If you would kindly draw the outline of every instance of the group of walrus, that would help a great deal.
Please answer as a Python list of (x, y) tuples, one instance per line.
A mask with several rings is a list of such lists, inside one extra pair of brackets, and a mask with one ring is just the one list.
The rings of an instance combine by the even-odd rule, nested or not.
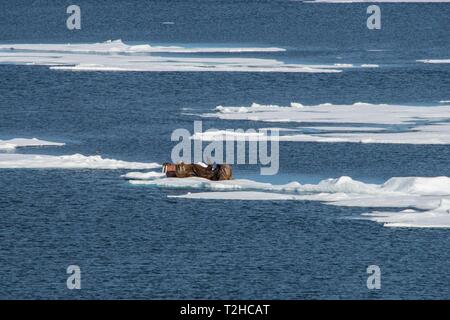
[(163, 163), (163, 171), (166, 175), (168, 177), (184, 178), (191, 177), (199, 177), (208, 179), (213, 181), (226, 180), (232, 180), (232, 167), (227, 164), (202, 165), (204, 164), (187, 164), (182, 162), (177, 164), (167, 163)]

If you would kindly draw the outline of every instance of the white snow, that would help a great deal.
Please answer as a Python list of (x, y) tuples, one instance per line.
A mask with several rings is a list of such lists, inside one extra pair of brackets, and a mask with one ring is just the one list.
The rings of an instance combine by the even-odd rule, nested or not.
[(13, 138), (15, 139), (5, 140), (0, 140), (0, 150), (13, 150), (17, 148), (26, 147), (31, 147), (52, 146), (61, 146), (66, 145), (63, 143), (53, 142), (42, 140), (40, 140), (36, 138), (29, 139), (23, 138)]
[(25, 168), (36, 169), (152, 169), (160, 167), (160, 165), (156, 163), (148, 163), (130, 162), (112, 159), (106, 159), (99, 156), (86, 156), (79, 154), (58, 156), (48, 155), (24, 154), (0, 154), (0, 169), (21, 169)]
[[(450, 144), (450, 106), (443, 104), (436, 106), (415, 106), (360, 103), (349, 105), (337, 105), (328, 103), (311, 106), (306, 106), (299, 103), (293, 103), (289, 106), (265, 105), (253, 103), (250, 107), (242, 106), (238, 107), (220, 106), (215, 108), (216, 113), (207, 113), (201, 116), (206, 117), (214, 117), (224, 120), (240, 120), (285, 123), (290, 122), (309, 125), (298, 128), (313, 129), (309, 124), (328, 124), (345, 125), (346, 131), (356, 131), (354, 132), (335, 132), (338, 127), (328, 126), (322, 126), (319, 132), (307, 133), (284, 134), (275, 138), (281, 141), (320, 142), (383, 143), (423, 144)], [(380, 128), (376, 132), (372, 129), (368, 129), (368, 125), (374, 125)], [(212, 139), (211, 134), (205, 138)], [(219, 139), (218, 135), (215, 135), (214, 139)]]

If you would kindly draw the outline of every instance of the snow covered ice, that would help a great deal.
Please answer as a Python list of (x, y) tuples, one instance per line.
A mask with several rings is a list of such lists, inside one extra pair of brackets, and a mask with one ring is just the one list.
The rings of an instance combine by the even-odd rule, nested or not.
[[(55, 156), (57, 155), (32, 154), (4, 153), (0, 153), (0, 169), (152, 169), (161, 167), (161, 165), (156, 163), (150, 163), (130, 162), (112, 159), (103, 158), (99, 155), (91, 156), (87, 156), (80, 154)], [(15, 138), (8, 140), (0, 140), (0, 150), (5, 151), (13, 151), (17, 148), (52, 146), (63, 146), (66, 144), (36, 139)]]
[(17, 148), (30, 147), (54, 146), (62, 146), (65, 144), (63, 143), (53, 142), (42, 140), (41, 140), (34, 138), (30, 139), (22, 138), (13, 138), (15, 139), (5, 140), (0, 140), (0, 150), (13, 150)]
[(282, 48), (272, 47), (204, 47), (154, 46), (148, 44), (128, 45), (119, 40), (100, 43), (70, 44), (8, 44), (0, 45), (0, 63), (7, 63), (31, 65), (45, 65), (54, 70), (83, 71), (124, 71), (169, 72), (274, 72), (325, 73), (334, 73), (341, 72), (343, 68), (352, 67), (345, 65), (338, 66), (334, 64), (326, 65), (304, 64), (288, 64), (276, 59), (261, 58), (221, 57), (206, 57), (202, 55), (198, 57), (173, 56), (167, 57), (155, 54), (167, 53), (176, 54), (203, 54), (220, 53), (225, 54), (248, 53), (273, 53), (286, 51)]
[(58, 156), (50, 155), (17, 154), (0, 154), (0, 169), (151, 169), (160, 167), (160, 165), (156, 163), (148, 163), (130, 162), (112, 159), (107, 159), (100, 156), (87, 156), (79, 154)]
[[(303, 105), (299, 103), (292, 103), (288, 106), (268, 105), (263, 105), (255, 103), (249, 106), (217, 106), (214, 113), (203, 113), (202, 117), (211, 117), (223, 120), (239, 120), (285, 124), (289, 123), (290, 127), (283, 130), (289, 134), (280, 134), (278, 140), (283, 141), (312, 142), (323, 142), (336, 143), (340, 142), (361, 143), (417, 144), (450, 144), (450, 106), (444, 103), (437, 106), (417, 106), (359, 103), (348, 105), (338, 105), (327, 103), (310, 106)], [(219, 140), (223, 130), (196, 138), (206, 140)], [(292, 129), (292, 124), (299, 125)], [(310, 126), (315, 123), (320, 126)]]

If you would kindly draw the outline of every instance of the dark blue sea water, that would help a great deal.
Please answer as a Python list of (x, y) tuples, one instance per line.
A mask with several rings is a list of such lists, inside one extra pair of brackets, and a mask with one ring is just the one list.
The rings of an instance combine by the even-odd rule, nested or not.
[[(311, 299), (450, 298), (450, 243), (448, 230), (386, 228), (373, 222), (349, 219), (371, 209), (334, 207), (315, 202), (259, 202), (174, 199), (166, 196), (192, 191), (132, 186), (120, 177), (124, 170), (56, 170), (0, 169), (0, 299), (88, 298), (199, 299), (203, 298), (264, 299)], [(169, 136), (175, 128), (192, 129), (198, 114), (209, 112), (217, 105), (247, 106), (253, 102), (286, 105), (295, 100), (304, 104), (365, 102), (431, 105), (450, 98), (450, 65), (415, 64), (415, 59), (450, 58), (450, 4), (381, 4), (383, 29), (373, 32), (366, 28), (366, 4), (308, 4), (288, 1), (76, 1), (82, 9), (82, 31), (67, 31), (65, 9), (72, 1), (41, 1), (0, 2), (0, 43), (42, 43), (101, 42), (109, 39), (166, 44), (262, 46), (287, 47), (287, 52), (256, 55), (288, 61), (305, 62), (379, 63), (383, 67), (372, 69), (352, 69), (338, 74), (272, 73), (63, 72), (50, 70), (44, 66), (0, 65), (0, 138), (31, 137), (66, 142), (65, 147), (21, 149), (20, 153), (67, 154), (80, 153), (124, 160), (161, 163), (169, 160), (173, 144)], [(271, 181), (299, 180), (308, 182), (345, 175), (365, 181), (382, 182), (393, 176), (450, 176), (450, 147), (433, 145), (326, 144), (285, 142), (280, 145), (280, 174)], [(382, 290), (371, 291), (366, 288), (366, 268), (374, 263), (382, 269)], [(82, 272), (82, 289), (70, 291), (66, 286), (66, 267), (71, 264), (80, 265)], [(256, 123), (225, 121), (204, 118), (204, 127), (227, 128), (252, 128)], [(236, 166), (235, 177), (256, 177), (260, 169), (254, 166)]]

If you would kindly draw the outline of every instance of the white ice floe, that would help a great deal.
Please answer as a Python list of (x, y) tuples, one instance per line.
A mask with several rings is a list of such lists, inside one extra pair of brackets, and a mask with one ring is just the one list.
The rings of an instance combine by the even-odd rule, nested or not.
[(190, 137), (194, 140), (213, 141), (218, 141), (231, 140), (238, 141), (243, 140), (248, 141), (265, 139), (266, 135), (265, 130), (261, 130), (258, 132), (244, 132), (246, 131), (241, 132), (229, 130), (208, 130), (204, 132), (197, 132)]
[[(364, 132), (371, 131), (381, 131), (386, 130), (386, 128), (380, 127), (359, 126), (349, 127), (351, 126), (313, 126), (309, 127), (301, 127), (301, 129), (306, 129), (310, 130), (321, 131), (325, 133), (331, 131), (366, 131)], [(292, 132), (299, 131), (301, 130), (299, 129), (292, 129)]]
[(52, 169), (152, 169), (160, 167), (160, 165), (156, 163), (150, 163), (130, 162), (112, 159), (106, 159), (99, 156), (86, 156), (79, 154), (58, 156), (50, 155), (22, 154), (0, 154), (0, 169)]
[(288, 106), (268, 105), (263, 105), (254, 103), (250, 106), (232, 107), (219, 106), (215, 108), (216, 113), (204, 115), (219, 118), (225, 120), (247, 120), (273, 122), (322, 123), (391, 124), (406, 124), (418, 120), (445, 120), (450, 118), (450, 106), (413, 106), (381, 104), (372, 104), (359, 102), (349, 105), (340, 105), (328, 103), (307, 106), (299, 103), (292, 103)]
[[(336, 206), (375, 208), (401, 208), (416, 209), (408, 211), (408, 221), (404, 220), (402, 225), (399, 220), (406, 212), (374, 212), (364, 215), (363, 218), (383, 223), (387, 226), (430, 227), (449, 227), (450, 178), (446, 177), (398, 177), (392, 178), (382, 184), (371, 184), (354, 180), (348, 176), (334, 179), (327, 179), (315, 184), (303, 184), (296, 182), (280, 185), (259, 182), (243, 179), (224, 181), (212, 181), (200, 178), (187, 178), (183, 179), (169, 178), (146, 180), (129, 180), (132, 185), (148, 185), (163, 188), (190, 189), (200, 189), (205, 191), (170, 197), (193, 199), (240, 200), (279, 201), (283, 200), (302, 201), (317, 201)], [(447, 204), (444, 211), (443, 204)]]
[(390, 179), (383, 184), (370, 184), (354, 180), (344, 175), (343, 177), (323, 180), (316, 184), (302, 184), (298, 182), (293, 182), (281, 185), (276, 185), (269, 183), (257, 182), (252, 180), (240, 179), (221, 181), (213, 181), (206, 179), (196, 177), (179, 179), (180, 178), (167, 178), (138, 181), (131, 180), (130, 183), (135, 184), (143, 184), (169, 188), (190, 188), (216, 190), (246, 190), (279, 191), (303, 194), (306, 193), (341, 193), (357, 195), (379, 195), (402, 196), (407, 195), (430, 196), (441, 196), (450, 195), (450, 178), (446, 177), (435, 177), (431, 178), (423, 177), (395, 177)]
[(53, 146), (61, 146), (65, 145), (64, 143), (60, 143), (41, 140), (34, 138), (30, 139), (22, 138), (13, 138), (15, 139), (5, 140), (0, 140), (0, 150), (13, 150), (17, 148), (26, 147), (32, 147)]
[(54, 70), (85, 71), (123, 71), (162, 72), (203, 72), (207, 71), (218, 72), (284, 72), (329, 73), (342, 72), (341, 68), (337, 68), (333, 65), (287, 64), (275, 59), (243, 57), (207, 57), (203, 56), (197, 57), (173, 56), (159, 56), (154, 54), (163, 53), (187, 53), (191, 54), (204, 53), (222, 53), (226, 54), (247, 52), (251, 53), (260, 52), (273, 52), (284, 51), (284, 49), (275, 47), (247, 48), (206, 47), (188, 48), (172, 46), (128, 45), (119, 40), (101, 43), (81, 44), (14, 44), (0, 45), (0, 63), (49, 66)]
[[(414, 106), (379, 104), (357, 103), (349, 105), (337, 105), (328, 103), (311, 106), (306, 106), (299, 103), (293, 103), (289, 106), (263, 105), (254, 103), (248, 107), (243, 106), (237, 107), (219, 106), (215, 108), (216, 113), (207, 113), (201, 116), (206, 117), (214, 117), (224, 120), (240, 120), (284, 123), (291, 122), (299, 124), (308, 124), (302, 129), (314, 129), (310, 124), (324, 124), (345, 125), (346, 131), (356, 131), (354, 132), (339, 132), (338, 126), (321, 127), (320, 132), (283, 134), (275, 138), (281, 141), (320, 142), (384, 143), (423, 144), (450, 144), (450, 106), (441, 104), (437, 106)], [(211, 133), (206, 135), (203, 139), (219, 139), (220, 134)], [(382, 129), (376, 130), (372, 129), (367, 125), (374, 125)], [(385, 126), (384, 130), (379, 126)]]
[[(129, 183), (137, 185), (149, 185), (166, 188), (193, 188), (198, 189), (221, 190), (273, 190), (274, 185), (267, 183), (263, 183), (245, 179), (221, 181), (213, 181), (203, 178), (193, 177), (191, 178), (167, 178), (148, 180), (130, 180)], [(277, 186), (277, 188), (282, 188), (281, 186)]]
[(258, 201), (262, 199), (268, 201), (295, 200), (301, 200), (301, 196), (297, 195), (276, 193), (268, 192), (246, 191), (222, 192), (218, 191), (216, 192), (204, 192), (192, 193), (190, 192), (184, 195), (178, 196), (167, 196), (174, 198), (199, 199), (208, 200), (237, 200), (254, 201)]
[(166, 174), (162, 172), (157, 172), (152, 171), (148, 172), (130, 172), (124, 175), (121, 176), (126, 179), (145, 180), (161, 178), (166, 176)]
[(450, 59), (423, 59), (421, 60), (417, 60), (417, 62), (420, 62), (430, 64), (450, 64)]
[[(122, 40), (118, 39), (119, 40), (110, 40), (99, 43), (59, 44), (6, 44), (0, 45), (0, 50), (21, 50), (47, 52), (62, 52), (85, 53), (222, 53), (263, 52), (278, 52), (287, 51), (283, 48), (273, 47), (192, 47), (170, 46), (155, 46), (147, 44), (131, 45), (125, 44)], [(166, 24), (170, 24), (170, 22), (166, 22)]]
[(366, 68), (377, 68), (380, 66), (377, 64), (362, 64), (361, 67)]
[(409, 209), (398, 212), (384, 212), (376, 211), (369, 213), (363, 214), (363, 216), (367, 217), (371, 220), (379, 223), (383, 223), (385, 227), (411, 227), (434, 228), (450, 228), (450, 199), (442, 199), (436, 208), (426, 211), (418, 211)]

